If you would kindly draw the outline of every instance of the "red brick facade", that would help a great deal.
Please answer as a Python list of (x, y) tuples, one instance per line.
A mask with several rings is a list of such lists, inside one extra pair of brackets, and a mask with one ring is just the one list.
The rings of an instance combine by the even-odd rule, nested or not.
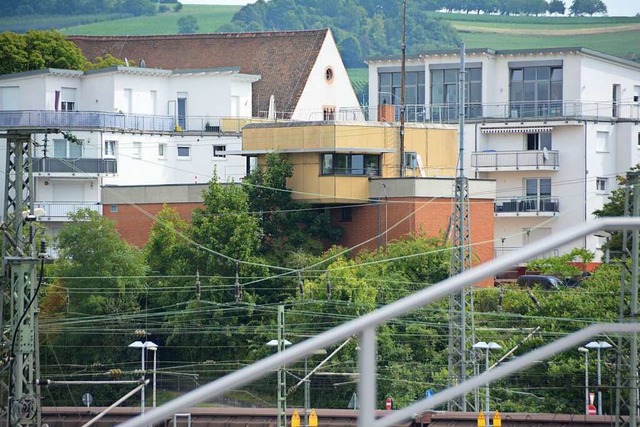
[[(447, 232), (453, 209), (453, 200), (449, 198), (389, 198), (387, 203), (383, 200), (381, 205), (373, 204), (351, 207), (351, 221), (344, 221), (342, 209), (335, 209), (332, 214), (334, 224), (340, 226), (344, 229), (344, 235), (341, 243), (346, 247), (352, 247), (368, 241), (357, 248), (362, 249), (375, 250), (379, 245), (384, 246), (385, 242), (391, 242), (407, 234), (424, 232), (427, 236), (441, 237)], [(471, 237), (474, 265), (493, 259), (494, 255), (494, 201), (489, 199), (470, 199), (470, 205)], [(493, 278), (482, 282), (481, 286), (493, 286)], [(384, 233), (385, 229), (389, 230), (388, 234), (378, 239), (378, 230)]]
[[(160, 203), (150, 203), (131, 205), (127, 204), (107, 205), (103, 206), (103, 215), (115, 222), (116, 228), (125, 241), (137, 247), (143, 247), (149, 239), (151, 228), (155, 222), (155, 218), (165, 205)], [(194, 209), (203, 207), (202, 203), (193, 202), (191, 203), (174, 203), (166, 204), (177, 211), (181, 218), (189, 222)], [(112, 212), (112, 207), (117, 207), (117, 212)]]
[[(387, 203), (356, 206), (350, 207), (351, 221), (343, 221), (344, 208), (331, 210), (334, 225), (342, 227), (344, 232), (341, 244), (346, 247), (353, 247), (357, 246), (357, 250), (373, 250), (407, 234), (424, 232), (427, 236), (442, 237), (448, 230), (450, 218), (452, 214), (453, 202), (451, 198), (389, 198)], [(140, 247), (144, 246), (148, 240), (155, 217), (165, 205), (158, 203), (139, 204), (133, 205), (122, 204), (114, 205), (105, 205), (103, 209), (105, 216), (115, 221), (117, 229), (126, 241), (135, 246)], [(470, 199), (471, 240), (473, 247), (473, 263), (477, 264), (493, 259), (494, 255), (493, 237), (494, 233), (494, 200), (484, 199)], [(165, 204), (175, 209), (184, 220), (189, 221), (194, 208), (203, 207), (202, 203), (171, 203)], [(493, 286), (493, 279), (482, 281), (482, 286)], [(383, 234), (386, 228), (390, 232), (378, 239), (379, 229)], [(112, 212), (112, 206), (117, 206), (117, 212)]]

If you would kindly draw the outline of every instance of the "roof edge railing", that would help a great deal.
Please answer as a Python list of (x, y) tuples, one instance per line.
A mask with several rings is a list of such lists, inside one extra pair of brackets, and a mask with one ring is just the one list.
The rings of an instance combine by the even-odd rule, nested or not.
[(360, 349), (359, 356), (359, 379), (358, 389), (360, 405), (358, 427), (385, 427), (417, 415), (420, 410), (427, 409), (493, 379), (510, 374), (525, 367), (529, 361), (541, 356), (554, 354), (599, 332), (629, 332), (640, 331), (636, 324), (617, 324), (594, 325), (530, 353), (532, 357), (522, 357), (520, 361), (513, 361), (435, 395), (428, 401), (422, 401), (375, 421), (376, 389), (376, 374), (375, 327), (387, 321), (397, 318), (409, 312), (496, 274), (512, 266), (596, 232), (604, 230), (640, 229), (640, 216), (596, 219), (573, 227), (526, 246), (518, 251), (482, 264), (358, 318), (331, 329), (314, 337), (289, 347), (284, 351), (268, 357), (196, 389), (146, 413), (120, 424), (121, 427), (143, 427), (169, 418), (175, 413), (265, 376), (270, 372), (293, 362), (303, 359), (314, 351), (340, 342), (348, 337), (358, 335)]

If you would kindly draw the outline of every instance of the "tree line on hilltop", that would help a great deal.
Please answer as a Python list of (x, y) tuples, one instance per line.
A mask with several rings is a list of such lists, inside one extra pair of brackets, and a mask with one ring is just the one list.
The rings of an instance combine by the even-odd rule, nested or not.
[[(234, 17), (231, 23), (221, 27), (220, 31), (238, 32), (247, 31), (297, 30), (327, 27), (332, 29), (346, 67), (363, 67), (363, 58), (380, 56), (397, 55), (400, 50), (402, 34), (402, 0), (360, 0), (328, 2), (324, 0), (260, 0), (243, 7)], [(408, 53), (414, 54), (427, 50), (442, 48), (452, 48), (459, 45), (460, 40), (456, 31), (449, 23), (433, 17), (431, 12), (440, 10), (512, 15), (566, 14), (565, 3), (561, 0), (480, 0), (432, 0), (410, 1), (406, 1), (406, 38), (412, 42), (407, 46)], [(573, 15), (592, 15), (596, 13), (606, 13), (606, 7), (601, 0), (574, 0), (569, 9)]]

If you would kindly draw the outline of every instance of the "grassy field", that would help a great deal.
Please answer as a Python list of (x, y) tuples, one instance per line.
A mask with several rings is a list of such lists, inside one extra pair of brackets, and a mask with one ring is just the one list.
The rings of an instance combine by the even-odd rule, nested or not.
[(64, 34), (83, 35), (144, 35), (167, 34), (177, 34), (178, 28), (177, 20), (186, 15), (194, 15), (198, 21), (200, 33), (216, 32), (220, 25), (229, 23), (234, 15), (241, 7), (237, 6), (220, 6), (186, 5), (178, 12), (171, 11), (151, 16), (147, 16), (123, 19), (115, 21), (107, 21), (71, 27), (62, 30)]

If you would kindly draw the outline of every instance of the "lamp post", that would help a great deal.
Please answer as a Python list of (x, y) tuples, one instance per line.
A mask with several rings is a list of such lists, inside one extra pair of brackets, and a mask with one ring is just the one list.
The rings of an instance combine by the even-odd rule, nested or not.
[(158, 345), (152, 342), (148, 342), (151, 344), (147, 348), (153, 352), (153, 359), (152, 394), (152, 406), (154, 409), (157, 405), (157, 389), (156, 384), (157, 384), (156, 380), (157, 378), (156, 374), (157, 368), (157, 355)]
[[(286, 427), (286, 378), (284, 374), (284, 367), (280, 367), (278, 370), (277, 399), (277, 427)], [(279, 335), (279, 338), (271, 340), (265, 344), (268, 346), (273, 347), (277, 347), (277, 351), (278, 353), (284, 350), (286, 346), (293, 344)]]
[[(143, 385), (145, 380), (145, 350), (149, 349), (154, 351), (154, 401), (155, 399), (155, 351), (159, 347), (154, 343), (150, 341), (145, 341), (144, 343), (140, 341), (136, 341), (128, 345), (128, 347), (133, 348), (141, 348), (141, 372), (142, 378), (141, 378)], [(141, 389), (141, 414), (145, 414), (145, 388), (144, 385)]]
[(588, 408), (590, 403), (589, 398), (589, 376), (588, 363), (589, 349), (584, 347), (578, 347), (578, 351), (584, 354), (585, 379), (585, 413), (588, 414)]
[(586, 344), (585, 347), (589, 349), (596, 349), (597, 353), (597, 383), (598, 391), (597, 389), (598, 406), (597, 411), (599, 416), (603, 414), (602, 407), (601, 379), (601, 350), (610, 348), (613, 346), (607, 342), (603, 341), (597, 342), (598, 341), (593, 341)]
[[(475, 343), (472, 347), (476, 349), (480, 349), (485, 350), (485, 372), (489, 371), (489, 354), (490, 350), (498, 350), (503, 348), (499, 344), (492, 342), (487, 343), (483, 341)], [(485, 415), (486, 425), (489, 426), (490, 424), (490, 385), (487, 381), (485, 391)]]

